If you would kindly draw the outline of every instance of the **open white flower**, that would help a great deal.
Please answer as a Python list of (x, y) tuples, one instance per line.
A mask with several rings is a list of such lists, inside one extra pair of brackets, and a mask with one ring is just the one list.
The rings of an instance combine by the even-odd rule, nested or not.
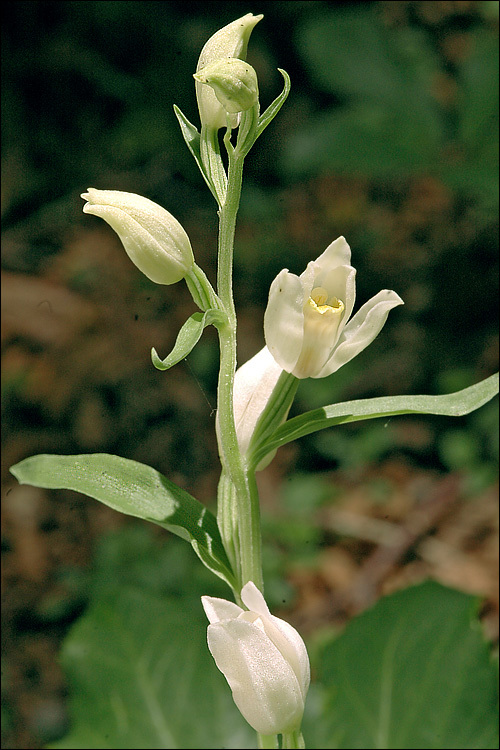
[(210, 624), (208, 628), (208, 646), (220, 671), (224, 674), (232, 691), (235, 703), (246, 720), (258, 733), (268, 735), (291, 732), (300, 728), (310, 677), (309, 660), (304, 642), (296, 630), (285, 621), (270, 614), (263, 595), (251, 581), (241, 589), (241, 598), (248, 610), (243, 609), (234, 603), (223, 599), (206, 596), (202, 597), (202, 603)]
[(142, 196), (122, 191), (90, 189), (80, 197), (86, 200), (83, 211), (103, 218), (118, 234), (128, 255), (135, 265), (153, 282), (169, 285), (178, 282), (190, 272), (195, 262), (189, 238), (183, 227), (168, 211), (152, 201)]
[(355, 300), (355, 270), (350, 264), (351, 250), (343, 236), (331, 243), (321, 256), (308, 264), (306, 269), (299, 277), (285, 269), (280, 272), (271, 285), (268, 304), (264, 319), (264, 331), (267, 346), (277, 363), (286, 371), (299, 378), (318, 378), (330, 375), (353, 358), (372, 342), (381, 330), (391, 309), (404, 302), (393, 290), (382, 290), (360, 308), (358, 312), (350, 319)]

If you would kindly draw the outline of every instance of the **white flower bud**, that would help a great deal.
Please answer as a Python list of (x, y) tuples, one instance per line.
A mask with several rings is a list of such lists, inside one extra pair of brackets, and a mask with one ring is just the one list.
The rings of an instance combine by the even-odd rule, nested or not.
[(135, 265), (151, 280), (160, 284), (173, 284), (183, 279), (193, 266), (194, 259), (189, 238), (182, 226), (168, 211), (147, 198), (127, 192), (89, 188), (81, 197), (87, 201), (83, 208), (83, 212), (101, 217), (114, 229), (120, 238), (128, 255)]
[(258, 85), (255, 70), (248, 63), (236, 58), (223, 58), (208, 65), (193, 76), (195, 80), (212, 88), (218, 101), (222, 104), (226, 112), (235, 114), (250, 109), (258, 100)]
[[(216, 32), (205, 44), (200, 54), (196, 71), (198, 73), (212, 62), (225, 58), (238, 58), (244, 61), (250, 35), (255, 25), (263, 18), (262, 14), (255, 16), (250, 13), (232, 22)], [(213, 89), (199, 81), (195, 81), (196, 92), (201, 124), (210, 128), (217, 130), (227, 125), (227, 118), (226, 111), (216, 96)]]
[(203, 596), (202, 603), (210, 623), (208, 627), (208, 646), (220, 671), (224, 674), (232, 691), (234, 701), (247, 722), (259, 733), (269, 735), (293, 732), (300, 728), (310, 679), (309, 660), (304, 642), (296, 630), (285, 621), (271, 615), (262, 594), (252, 582), (248, 582), (241, 590), (241, 598), (248, 610), (244, 610), (234, 603), (223, 599)]

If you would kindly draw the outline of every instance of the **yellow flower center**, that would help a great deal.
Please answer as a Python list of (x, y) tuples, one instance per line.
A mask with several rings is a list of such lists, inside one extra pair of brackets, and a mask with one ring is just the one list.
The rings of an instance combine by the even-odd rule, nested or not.
[(334, 296), (329, 299), (328, 291), (322, 287), (317, 287), (312, 290), (308, 303), (311, 307), (322, 315), (330, 311), (336, 315), (341, 316), (345, 308), (344, 303)]
[(328, 291), (322, 287), (314, 287), (304, 309), (304, 334), (302, 350), (298, 361), (294, 369), (294, 374), (298, 377), (308, 377), (317, 375), (330, 356), (336, 343), (345, 308), (344, 303), (334, 296), (330, 297)]

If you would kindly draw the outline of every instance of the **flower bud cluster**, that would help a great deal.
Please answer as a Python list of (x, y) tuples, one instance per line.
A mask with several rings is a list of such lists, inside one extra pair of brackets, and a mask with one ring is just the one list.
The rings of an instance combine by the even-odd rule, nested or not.
[[(248, 65), (242, 66), (238, 63), (226, 63), (230, 60), (237, 59), (241, 62), (245, 60), (248, 42), (253, 28), (264, 16), (249, 13), (219, 30), (207, 41), (202, 50), (198, 62), (195, 77), (196, 94), (201, 124), (206, 127), (217, 130), (228, 125), (228, 113), (233, 115), (251, 107), (258, 97), (258, 91), (255, 71)], [(234, 128), (237, 124), (237, 118), (233, 116), (231, 123)], [(223, 65), (213, 67), (214, 63), (220, 63), (225, 60)]]

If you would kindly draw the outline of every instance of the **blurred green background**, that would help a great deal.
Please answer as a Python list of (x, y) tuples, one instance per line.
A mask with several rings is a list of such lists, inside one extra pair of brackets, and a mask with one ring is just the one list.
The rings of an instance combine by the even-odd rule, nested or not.
[[(20, 490), (8, 473), (8, 466), (35, 452), (110, 452), (148, 463), (213, 507), (218, 465), (213, 429), (217, 367), (216, 337), (209, 330), (188, 360), (166, 374), (153, 370), (149, 352), (153, 345), (163, 358), (194, 306), (183, 284), (159, 288), (135, 270), (107, 225), (82, 213), (80, 194), (89, 186), (140, 193), (168, 208), (188, 230), (198, 263), (215, 279), (216, 207), (184, 144), (171, 106), (176, 103), (191, 121), (198, 122), (192, 75), (203, 43), (220, 27), (248, 12), (265, 14), (252, 34), (248, 57), (258, 73), (262, 109), (282, 90), (278, 66), (290, 74), (293, 88), (283, 109), (257, 143), (247, 160), (235, 255), (235, 292), (239, 313), (239, 351), (241, 363), (263, 346), (262, 321), (270, 283), (283, 266), (298, 274), (341, 233), (352, 247), (359, 305), (382, 288), (395, 289), (406, 304), (392, 313), (381, 335), (366, 351), (330, 378), (301, 382), (294, 413), (340, 400), (406, 393), (445, 393), (475, 383), (498, 369), (498, 2), (261, 2), (258, 6), (240, 2), (5, 2), (3, 3), (2, 61), (3, 369), (5, 628), (6, 747), (37, 747), (63, 730), (65, 685), (54, 668), (56, 645), (87, 602), (93, 548), (104, 532), (116, 532), (122, 520), (75, 494)], [(498, 447), (497, 406), (493, 403), (462, 420), (418, 417), (348, 426), (311, 436), (284, 450), (261, 476), (269, 597), (289, 602), (304, 570), (317, 565), (318, 555), (340, 540), (315, 514), (358, 486), (378, 512), (397, 486), (460, 472), (464, 498), (479, 497), (496, 484)], [(358, 562), (372, 547), (364, 540), (346, 551)]]

